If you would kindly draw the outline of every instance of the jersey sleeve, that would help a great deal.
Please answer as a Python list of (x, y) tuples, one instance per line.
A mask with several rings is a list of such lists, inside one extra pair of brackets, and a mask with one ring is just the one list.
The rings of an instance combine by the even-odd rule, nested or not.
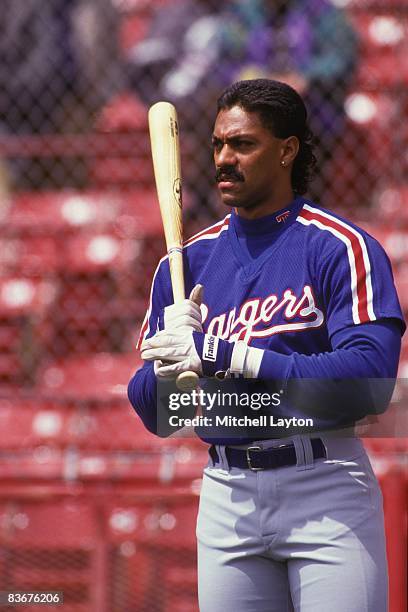
[[(157, 383), (154, 371), (154, 366), (152, 362), (144, 362), (143, 366), (137, 371), (131, 379), (128, 385), (128, 399), (148, 430), (156, 434), (158, 433), (157, 416)], [(168, 260), (169, 259), (165, 258), (160, 261), (153, 278), (150, 294), (149, 304), (141, 330), (137, 344), (137, 349), (140, 350), (143, 340), (155, 334), (159, 324), (159, 315), (163, 308), (171, 302), (172, 294), (169, 271)]]
[(159, 330), (159, 320), (160, 314), (166, 306), (172, 303), (172, 292), (169, 268), (168, 258), (164, 257), (159, 263), (155, 272), (152, 283), (151, 288), (148, 308), (141, 328), (139, 337), (136, 347), (140, 351), (142, 341), (154, 335)]
[(320, 273), (320, 287), (321, 295), (326, 312), (328, 333), (330, 338), (337, 332), (347, 327), (377, 321), (383, 319), (395, 319), (399, 326), (402, 336), (406, 327), (395, 286), (390, 261), (383, 248), (374, 238), (355, 229), (346, 239), (338, 240), (332, 250), (327, 253), (323, 251), (319, 256), (322, 266)]

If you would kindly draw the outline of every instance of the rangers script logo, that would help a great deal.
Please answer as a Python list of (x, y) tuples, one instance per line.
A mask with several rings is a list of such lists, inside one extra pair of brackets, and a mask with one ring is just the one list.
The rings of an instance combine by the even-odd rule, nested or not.
[[(295, 295), (291, 289), (286, 289), (281, 298), (273, 294), (263, 299), (259, 298), (250, 299), (239, 308), (233, 308), (230, 312), (216, 316), (209, 322), (206, 333), (226, 340), (235, 341), (241, 340), (247, 343), (253, 338), (269, 337), (278, 333), (300, 331), (307, 329), (320, 327), (324, 321), (324, 314), (317, 306), (310, 286), (306, 285), (300, 298)], [(280, 323), (273, 323), (279, 313), (281, 313), (286, 322)], [(204, 323), (208, 315), (208, 309), (203, 303), (202, 310)]]

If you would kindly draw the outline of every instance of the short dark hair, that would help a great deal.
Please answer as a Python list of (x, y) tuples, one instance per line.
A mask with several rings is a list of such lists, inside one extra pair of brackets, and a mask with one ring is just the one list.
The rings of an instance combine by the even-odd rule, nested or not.
[(264, 127), (268, 129), (278, 138), (287, 138), (295, 135), (299, 140), (300, 146), (299, 151), (294, 161), (291, 178), (292, 186), (295, 193), (302, 194), (306, 192), (315, 172), (316, 158), (313, 151), (314, 147), (314, 137), (308, 125), (307, 118), (307, 110), (304, 102), (300, 95), (291, 87), (283, 82), (263, 78), (258, 79), (238, 81), (230, 86), (222, 93), (217, 102), (218, 113), (222, 110), (238, 106), (249, 112), (257, 113)]

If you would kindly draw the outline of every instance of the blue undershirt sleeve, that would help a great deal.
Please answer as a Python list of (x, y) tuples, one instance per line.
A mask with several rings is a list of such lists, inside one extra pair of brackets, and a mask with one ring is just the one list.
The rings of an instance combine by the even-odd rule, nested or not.
[[(319, 354), (307, 355), (296, 353), (289, 355), (283, 355), (273, 351), (265, 350), (258, 378), (264, 380), (277, 379), (284, 380), (304, 378), (311, 379), (396, 379), (401, 343), (401, 334), (399, 322), (392, 319), (384, 319), (378, 321), (345, 328), (335, 333), (332, 338), (333, 351)], [(138, 370), (131, 380), (128, 387), (128, 395), (130, 402), (148, 430), (157, 435), (157, 392), (156, 379), (152, 363), (145, 362), (142, 368)]]
[(377, 321), (348, 327), (338, 331), (332, 337), (332, 352), (309, 355), (294, 353), (290, 355), (284, 355), (271, 351), (266, 350), (262, 360), (259, 375), (259, 379), (320, 378), (396, 378), (401, 347), (401, 330), (398, 321), (391, 319), (383, 319)]
[(153, 433), (157, 434), (157, 390), (156, 377), (154, 373), (154, 367), (153, 362), (144, 362), (144, 366), (137, 371), (128, 384), (128, 399), (148, 430)]
[[(276, 379), (285, 380), (289, 387), (304, 390), (302, 405), (318, 403), (319, 398), (324, 398), (326, 404), (345, 406), (355, 421), (365, 415), (384, 412), (388, 406), (395, 384), (401, 347), (401, 327), (398, 320), (383, 319), (378, 321), (345, 328), (335, 333), (332, 338), (332, 352), (309, 355), (294, 353), (290, 355), (283, 355), (270, 351), (265, 351), (258, 378), (265, 380)], [(309, 379), (304, 384), (293, 382), (300, 379)]]

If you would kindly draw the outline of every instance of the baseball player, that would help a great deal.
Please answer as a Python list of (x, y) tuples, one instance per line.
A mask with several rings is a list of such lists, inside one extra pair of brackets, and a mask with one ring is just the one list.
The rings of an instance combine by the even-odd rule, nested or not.
[[(162, 259), (154, 275), (150, 303), (138, 343), (145, 363), (129, 382), (128, 397), (149, 431), (157, 432), (156, 383), (192, 369), (202, 377), (245, 377), (263, 386), (264, 381), (302, 379), (396, 379), (404, 323), (388, 259), (379, 243), (354, 224), (304, 198), (315, 162), (303, 99), (289, 86), (277, 81), (260, 79), (236, 82), (220, 96), (213, 134), (213, 147), (217, 181), (222, 201), (230, 211), (224, 219), (188, 240), (184, 248), (186, 285), (190, 299), (173, 306), (167, 257)], [(356, 418), (352, 402), (343, 402), (334, 412), (328, 402), (326, 415), (320, 415), (334, 432), (347, 426), (348, 436), (332, 435), (328, 430), (275, 436), (271, 427), (256, 439), (246, 436), (213, 440), (206, 430), (196, 430), (209, 444), (209, 462), (204, 472), (197, 528), (198, 548), (199, 600), (201, 612), (282, 612), (293, 609), (299, 612), (381, 612), (387, 611), (387, 574), (381, 493), (360, 439), (351, 434)]]

